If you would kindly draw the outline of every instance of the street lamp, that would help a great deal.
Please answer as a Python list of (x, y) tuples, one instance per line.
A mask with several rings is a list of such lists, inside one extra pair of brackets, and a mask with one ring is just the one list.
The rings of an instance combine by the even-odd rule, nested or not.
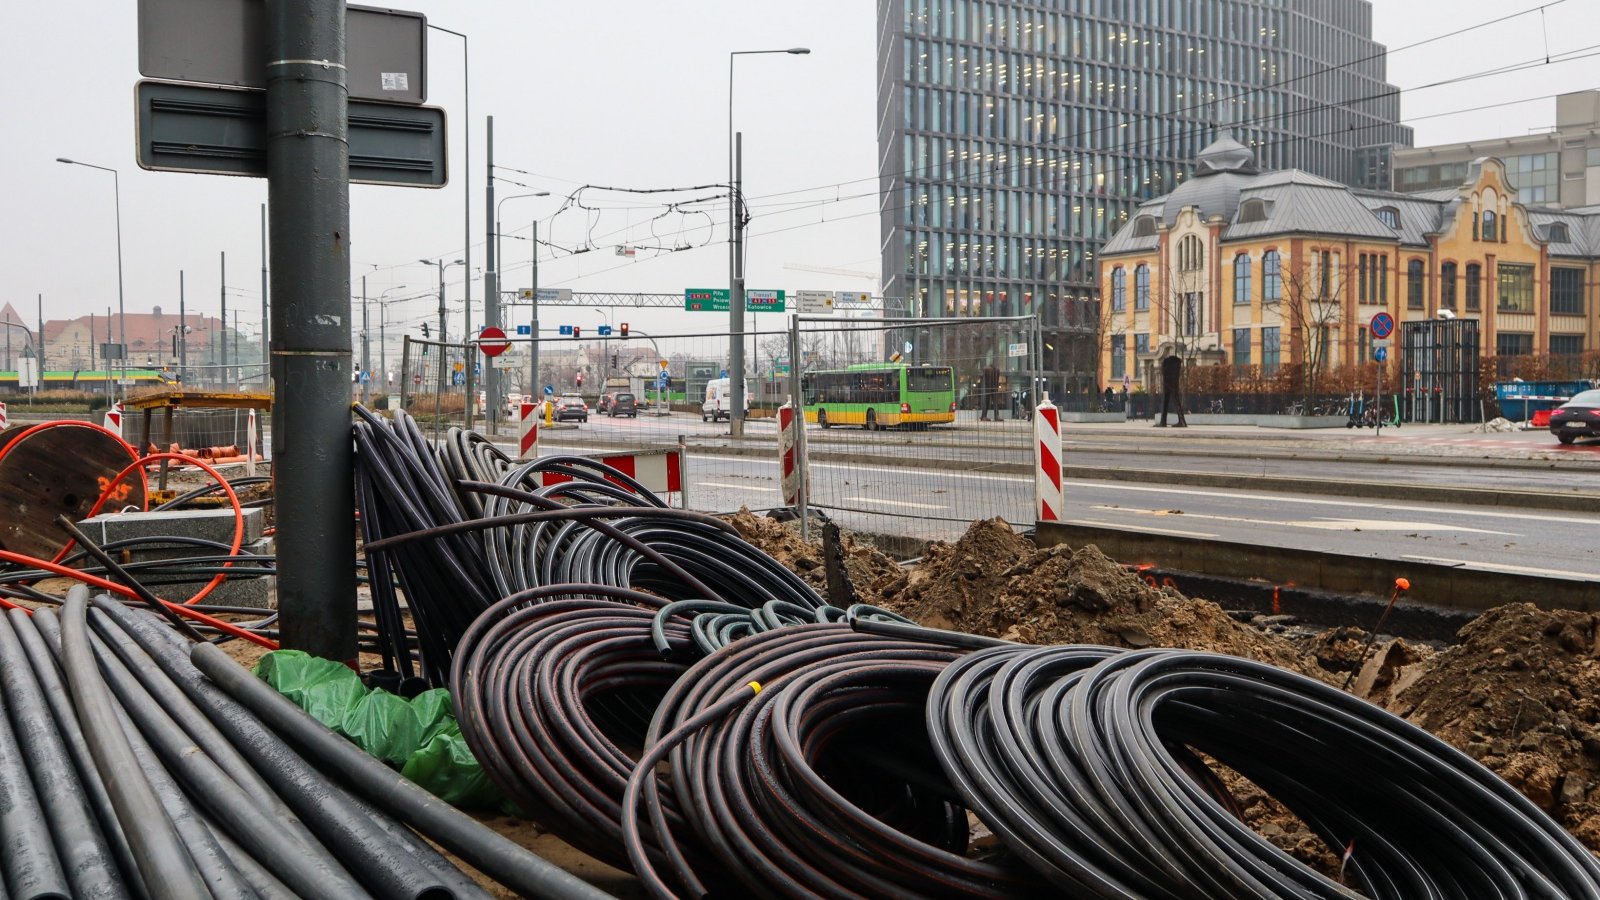
[(744, 346), (743, 342), (745, 309), (742, 235), (743, 222), (742, 173), (735, 169), (735, 140), (733, 127), (734, 63), (737, 56), (774, 54), (809, 55), (809, 48), (797, 47), (787, 49), (731, 51), (729, 56), (728, 123), (728, 153), (730, 196), (730, 329), (729, 392), (733, 400), (730, 406), (730, 433), (735, 436), (743, 436), (745, 416)]
[[(502, 233), (501, 210), (505, 201), (522, 198), (551, 196), (549, 191), (536, 191), (501, 198), (494, 206), (494, 238), (490, 255), (489, 276), (486, 280), (486, 286), (497, 292), (504, 292), (499, 276), (504, 266), (504, 257), (500, 246)], [(487, 371), (486, 384), (489, 408), (488, 413), (492, 431), (497, 428), (499, 410), (505, 404), (499, 371), (492, 367)], [(537, 221), (533, 226), (534, 231), (532, 236), (535, 272), (537, 252)], [(535, 329), (531, 334), (530, 353), (536, 354), (538, 336)], [(534, 309), (533, 320), (537, 320), (537, 296), (531, 299)]]
[(386, 339), (387, 305), (386, 299), (389, 293), (406, 288), (408, 286), (400, 285), (384, 290), (377, 299), (380, 309), (380, 369), (385, 375), (384, 386), (388, 387), (388, 373), (386, 361)]
[[(464, 260), (462, 264), (470, 267), (472, 242), (470, 203), (471, 196), (470, 119), (470, 57), (468, 36), (462, 33), (428, 22), (427, 27), (437, 31), (459, 37), (463, 43), (463, 140), (464, 146), (462, 167), (464, 190)], [(464, 285), (465, 331), (470, 332), (471, 311), (470, 268)], [(470, 333), (465, 337), (470, 340)]]
[(446, 389), (446, 353), (447, 343), (446, 320), (446, 296), (445, 271), (448, 267), (458, 265), (466, 266), (466, 261), (462, 258), (447, 263), (442, 257), (437, 260), (419, 259), (422, 264), (437, 266), (439, 279), (438, 300), (438, 314), (439, 318), (438, 329), (440, 348), (438, 367), (436, 402), (436, 413)]
[[(602, 349), (602, 379), (600, 385), (603, 394), (609, 374), (610, 363), (612, 348), (617, 345), (610, 341), (603, 341), (601, 345)], [(608, 332), (614, 332), (612, 324), (612, 314), (610, 310), (596, 307), (591, 309), (604, 317)]]
[[(58, 157), (57, 162), (70, 165), (77, 165), (113, 174), (117, 251), (118, 281), (118, 342), (120, 346), (119, 367), (123, 373), (122, 381), (125, 381), (127, 344), (125, 330), (125, 319), (123, 279), (122, 246), (120, 224), (120, 176), (116, 169)], [(126, 385), (123, 385), (124, 398), (126, 399)]]

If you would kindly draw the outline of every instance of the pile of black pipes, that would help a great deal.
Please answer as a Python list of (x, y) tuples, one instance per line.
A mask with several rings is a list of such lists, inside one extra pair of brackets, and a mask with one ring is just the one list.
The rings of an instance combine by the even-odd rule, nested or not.
[(12, 610), (0, 617), (0, 685), (5, 713), (0, 715), (0, 868), (6, 897), (282, 898), (305, 897), (483, 898), (489, 895), (429, 843), (430, 839), (516, 891), (547, 896), (600, 898), (604, 895), (436, 800), (315, 722), (208, 643), (190, 647), (160, 620), (104, 597), (93, 600), (76, 587), (61, 612)]

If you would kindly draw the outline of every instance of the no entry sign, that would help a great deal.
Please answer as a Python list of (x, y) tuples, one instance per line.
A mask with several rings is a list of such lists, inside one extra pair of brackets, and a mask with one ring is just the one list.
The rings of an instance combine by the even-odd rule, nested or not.
[(487, 356), (492, 358), (500, 355), (506, 351), (510, 345), (506, 340), (506, 334), (498, 327), (491, 326), (483, 329), (479, 334), (480, 350)]

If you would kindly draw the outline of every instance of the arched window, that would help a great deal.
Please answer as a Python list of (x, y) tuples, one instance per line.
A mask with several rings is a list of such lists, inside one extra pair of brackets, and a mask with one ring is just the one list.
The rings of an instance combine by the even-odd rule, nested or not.
[(1498, 241), (1498, 225), (1496, 213), (1492, 210), (1485, 210), (1482, 215), (1482, 239), (1485, 241)]
[(1143, 263), (1135, 268), (1135, 307), (1136, 311), (1148, 310), (1150, 305), (1150, 276), (1149, 267)]
[(1407, 305), (1409, 309), (1424, 309), (1424, 265), (1422, 261), (1414, 258), (1408, 262), (1407, 273)]
[(1477, 263), (1469, 263), (1466, 267), (1465, 277), (1466, 281), (1465, 292), (1466, 310), (1472, 312), (1481, 310), (1481, 296), (1482, 266)]
[(1111, 307), (1113, 312), (1120, 312), (1126, 310), (1126, 272), (1123, 267), (1119, 266), (1113, 269), (1112, 274)]
[(1240, 305), (1247, 305), (1251, 303), (1252, 262), (1248, 253), (1238, 253), (1234, 259), (1234, 294), (1233, 303)]
[(1262, 298), (1264, 303), (1271, 303), (1281, 301), (1282, 289), (1280, 256), (1277, 250), (1270, 250), (1263, 254), (1263, 293)]
[(1188, 272), (1200, 270), (1204, 265), (1204, 249), (1200, 238), (1194, 235), (1187, 235), (1180, 241), (1178, 257), (1178, 270)]
[(1453, 262), (1447, 262), (1441, 265), (1440, 274), (1440, 302), (1441, 308), (1454, 310), (1456, 306), (1457, 280), (1457, 264)]
[(1566, 243), (1570, 242), (1570, 234), (1566, 223), (1551, 223), (1546, 226), (1546, 236), (1547, 242), (1554, 243)]

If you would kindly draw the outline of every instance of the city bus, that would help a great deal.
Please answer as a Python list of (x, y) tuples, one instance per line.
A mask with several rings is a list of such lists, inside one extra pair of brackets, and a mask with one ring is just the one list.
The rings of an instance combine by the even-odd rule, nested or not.
[(805, 421), (827, 428), (837, 425), (858, 425), (870, 430), (903, 426), (915, 430), (924, 430), (931, 424), (947, 424), (955, 421), (955, 408), (953, 370), (948, 366), (914, 365), (884, 362), (854, 365), (842, 370), (808, 372), (802, 376)]

